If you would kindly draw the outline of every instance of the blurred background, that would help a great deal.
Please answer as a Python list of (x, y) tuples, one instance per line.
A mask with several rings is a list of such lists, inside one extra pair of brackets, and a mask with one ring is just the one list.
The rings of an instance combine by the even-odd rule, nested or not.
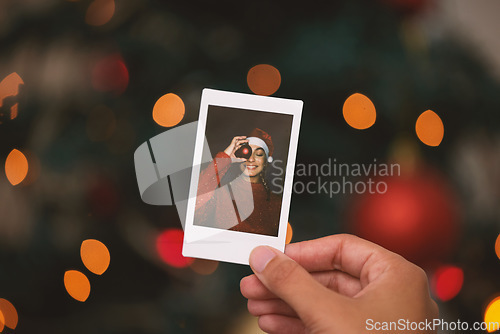
[[(255, 319), (246, 312), (246, 301), (239, 292), (239, 280), (251, 271), (245, 266), (181, 258), (179, 254), (183, 232), (174, 206), (149, 206), (141, 201), (135, 177), (133, 153), (140, 144), (170, 127), (152, 117), (156, 101), (167, 93), (177, 94), (186, 108), (179, 125), (197, 120), (201, 91), (205, 87), (253, 94), (247, 83), (247, 72), (257, 64), (269, 64), (279, 71), (281, 82), (275, 96), (305, 101), (297, 158), (299, 164), (324, 164), (330, 159), (349, 164), (399, 163), (401, 175), (381, 179), (388, 184), (387, 194), (293, 194), (290, 215), (292, 243), (347, 231), (375, 241), (426, 268), (434, 297), (440, 303), (441, 317), (449, 321), (483, 321), (488, 306), (496, 308), (496, 320), (500, 322), (500, 303), (492, 303), (500, 294), (500, 205), (500, 42), (498, 38), (500, 2), (493, 0), (468, 1), (464, 0), (346, 0), (300, 3), (270, 1), (50, 0), (0, 0), (0, 154), (3, 171), (0, 176), (0, 309), (5, 319), (3, 333), (260, 333)], [(354, 93), (362, 93), (372, 101), (377, 111), (376, 123), (364, 130), (353, 129), (343, 118), (343, 103)], [(444, 123), (444, 138), (438, 146), (427, 146), (414, 132), (418, 116), (430, 108)], [(95, 238), (103, 243), (86, 253), (82, 241)], [(86, 255), (101, 265), (100, 275), (93, 274)], [(297, 176), (295, 180), (305, 182), (316, 177)], [(106, 250), (110, 253), (110, 264), (106, 271)]]

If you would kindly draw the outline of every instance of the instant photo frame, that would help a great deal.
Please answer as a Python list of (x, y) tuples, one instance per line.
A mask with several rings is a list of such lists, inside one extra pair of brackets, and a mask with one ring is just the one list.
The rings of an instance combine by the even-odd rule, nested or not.
[[(202, 95), (195, 146), (187, 210), (182, 254), (187, 257), (193, 257), (248, 265), (250, 252), (256, 247), (262, 245), (268, 245), (284, 252), (288, 219), (292, 190), (295, 163), (303, 102), (299, 100), (295, 100), (246, 94), (214, 90), (210, 89), (204, 89)], [(286, 166), (282, 186), (281, 204), (277, 236), (256, 234), (198, 225), (194, 223), (199, 180), (206, 146), (206, 134), (207, 120), (210, 116), (209, 109), (215, 106), (234, 109), (234, 117), (237, 117), (238, 110), (255, 111), (257, 115), (264, 115), (279, 114), (291, 116), (291, 122), (286, 123), (289, 128), (289, 140), (286, 152)], [(231, 121), (226, 125), (231, 127)], [(254, 211), (253, 206), (249, 208)]]

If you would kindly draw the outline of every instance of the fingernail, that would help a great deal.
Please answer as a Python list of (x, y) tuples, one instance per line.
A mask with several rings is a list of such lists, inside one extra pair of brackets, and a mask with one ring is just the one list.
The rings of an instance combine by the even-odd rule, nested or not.
[(265, 246), (261, 246), (256, 248), (255, 248), (250, 255), (250, 257), (249, 261), (252, 268), (255, 272), (260, 273), (264, 270), (267, 265), (276, 255), (276, 253), (274, 252), (269, 248)]

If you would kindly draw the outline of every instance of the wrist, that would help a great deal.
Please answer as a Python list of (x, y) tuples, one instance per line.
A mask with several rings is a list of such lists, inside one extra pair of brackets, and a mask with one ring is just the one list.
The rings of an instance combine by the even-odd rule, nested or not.
[(217, 153), (216, 158), (230, 158), (230, 156), (226, 151), (222, 151), (222, 152)]

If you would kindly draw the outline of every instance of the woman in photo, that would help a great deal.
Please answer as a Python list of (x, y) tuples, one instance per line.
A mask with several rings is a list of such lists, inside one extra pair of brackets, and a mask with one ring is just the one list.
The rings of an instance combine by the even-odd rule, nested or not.
[[(263, 130), (256, 128), (247, 136), (235, 136), (227, 148), (222, 152), (217, 153), (212, 163), (200, 173), (195, 215), (195, 224), (243, 232), (274, 236), (277, 236), (280, 216), (281, 202), (281, 197), (270, 190), (265, 177), (268, 164), (272, 162), (272, 156), (274, 148), (271, 136)], [(246, 158), (241, 158), (234, 155), (242, 147), (250, 155)]]

